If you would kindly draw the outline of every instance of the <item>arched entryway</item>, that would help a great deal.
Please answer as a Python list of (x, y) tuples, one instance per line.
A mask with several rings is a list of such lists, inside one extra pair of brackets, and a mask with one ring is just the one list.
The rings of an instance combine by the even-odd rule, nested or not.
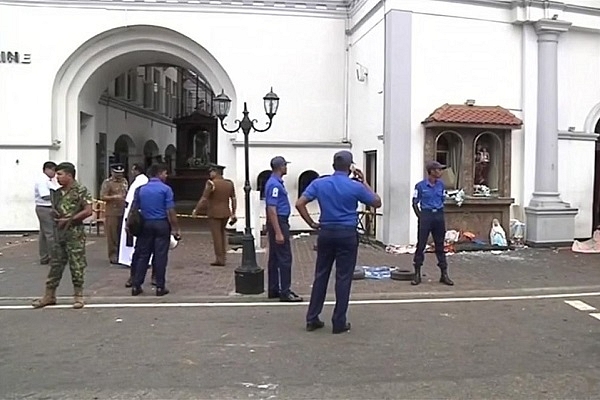
[(173, 175), (175, 169), (176, 157), (176, 147), (172, 145), (168, 145), (165, 150), (164, 157), (164, 161), (167, 166), (169, 175)]
[[(593, 224), (592, 226), (594, 231), (600, 224), (600, 137), (596, 140), (595, 159), (594, 184), (593, 211)], [(593, 132), (600, 135), (600, 119), (599, 117), (595, 124), (594, 130)]]
[(157, 144), (154, 140), (149, 140), (145, 142), (143, 150), (144, 158), (144, 164), (146, 169), (155, 163), (161, 163), (162, 159), (159, 148)]
[(135, 154), (135, 144), (129, 135), (124, 134), (118, 137), (114, 144), (114, 149), (112, 162), (124, 164), (125, 171), (129, 171), (130, 165), (129, 158), (131, 154)]
[[(101, 33), (82, 44), (64, 63), (56, 75), (52, 95), (52, 138), (63, 143), (51, 156), (55, 159), (68, 160), (78, 165), (78, 175), (84, 184), (90, 185), (94, 184), (96, 154), (90, 154), (89, 149), (95, 146), (96, 138), (94, 134), (84, 134), (80, 129), (79, 115), (82, 110), (93, 116), (93, 108), (98, 102), (108, 83), (124, 71), (146, 64), (163, 64), (175, 65), (195, 71), (206, 79), (215, 90), (224, 89), (232, 100), (232, 110), (236, 110), (236, 93), (232, 82), (225, 70), (209, 51), (188, 37), (165, 27), (145, 25), (136, 25), (120, 27)], [(226, 146), (227, 137), (220, 135), (219, 141), (223, 140), (223, 145), (218, 147), (224, 152), (228, 151), (232, 154), (223, 154), (224, 158), (234, 158), (234, 152), (231, 146)], [(97, 130), (91, 129), (92, 133)]]

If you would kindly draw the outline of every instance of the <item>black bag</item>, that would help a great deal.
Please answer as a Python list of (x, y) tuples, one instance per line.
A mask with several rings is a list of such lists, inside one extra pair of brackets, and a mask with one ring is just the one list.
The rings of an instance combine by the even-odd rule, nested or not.
[(134, 196), (133, 202), (126, 220), (126, 226), (128, 231), (132, 236), (137, 237), (141, 235), (143, 228), (143, 217), (140, 210), (139, 193), (141, 187), (136, 189)]

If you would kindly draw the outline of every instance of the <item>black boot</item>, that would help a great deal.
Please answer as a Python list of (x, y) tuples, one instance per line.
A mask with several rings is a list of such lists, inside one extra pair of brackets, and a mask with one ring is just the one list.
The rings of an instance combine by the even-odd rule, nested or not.
[(449, 286), (453, 286), (454, 284), (454, 282), (450, 279), (448, 274), (447, 269), (441, 269), (441, 272), (440, 283), (442, 283)]
[(414, 276), (412, 282), (411, 280), (411, 285), (419, 285), (421, 282), (421, 266), (414, 266)]

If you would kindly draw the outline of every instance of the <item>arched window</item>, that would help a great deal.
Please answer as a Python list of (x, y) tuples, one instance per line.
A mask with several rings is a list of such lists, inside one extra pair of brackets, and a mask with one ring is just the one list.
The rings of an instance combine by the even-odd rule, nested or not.
[(270, 176), (272, 172), (271, 170), (264, 170), (258, 175), (257, 180), (257, 188), (260, 192), (260, 198), (262, 201), (265, 197), (265, 187), (266, 183)]
[(449, 167), (443, 171), (445, 172), (442, 178), (446, 188), (450, 190), (461, 188), (462, 180), (463, 143), (461, 136), (457, 133), (453, 131), (444, 131), (437, 137), (435, 142), (436, 150), (435, 156), (437, 161)]
[(169, 175), (173, 175), (174, 173), (175, 167), (174, 169), (176, 158), (176, 149), (174, 145), (171, 144), (166, 147), (164, 160), (166, 165), (167, 165)]
[(146, 168), (150, 167), (153, 163), (158, 162), (157, 158), (159, 155), (159, 148), (154, 140), (148, 140), (144, 145), (143, 151), (144, 155), (145, 165)]
[(490, 192), (488, 195), (493, 195), (497, 196), (501, 188), (502, 180), (502, 166), (503, 154), (502, 141), (495, 133), (489, 132), (483, 132), (476, 137), (474, 143), (474, 169), (473, 173), (474, 179), (474, 194), (478, 194), (482, 187), (488, 187)]
[(299, 198), (306, 189), (311, 182), (319, 177), (318, 173), (312, 170), (308, 170), (300, 174), (298, 181), (298, 196)]

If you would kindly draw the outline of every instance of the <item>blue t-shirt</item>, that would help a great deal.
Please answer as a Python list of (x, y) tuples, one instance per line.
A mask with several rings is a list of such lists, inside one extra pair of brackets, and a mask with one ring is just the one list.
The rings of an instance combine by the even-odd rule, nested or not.
[(157, 178), (151, 178), (147, 184), (139, 188), (137, 200), (142, 216), (146, 220), (160, 220), (167, 219), (168, 210), (175, 207), (173, 191), (170, 187)]
[(443, 208), (445, 199), (444, 190), (445, 186), (442, 180), (438, 179), (432, 184), (428, 179), (424, 179), (415, 185), (415, 188), (413, 196), (413, 202), (416, 204), (420, 204), (421, 210), (438, 210)]
[(272, 174), (267, 181), (265, 187), (265, 202), (267, 207), (272, 206), (276, 207), (276, 212), (278, 216), (289, 217), (291, 211), (291, 207), (287, 192), (284, 186), (283, 181), (280, 177)]
[(357, 210), (359, 202), (370, 206), (374, 203), (376, 198), (374, 194), (370, 191), (361, 183), (352, 179), (344, 172), (335, 172), (334, 174), (324, 177), (318, 178), (311, 182), (302, 195), (310, 201), (317, 199), (320, 209), (320, 217), (319, 222), (321, 226), (325, 227), (329, 225), (342, 225), (356, 227), (358, 223), (358, 215)]

